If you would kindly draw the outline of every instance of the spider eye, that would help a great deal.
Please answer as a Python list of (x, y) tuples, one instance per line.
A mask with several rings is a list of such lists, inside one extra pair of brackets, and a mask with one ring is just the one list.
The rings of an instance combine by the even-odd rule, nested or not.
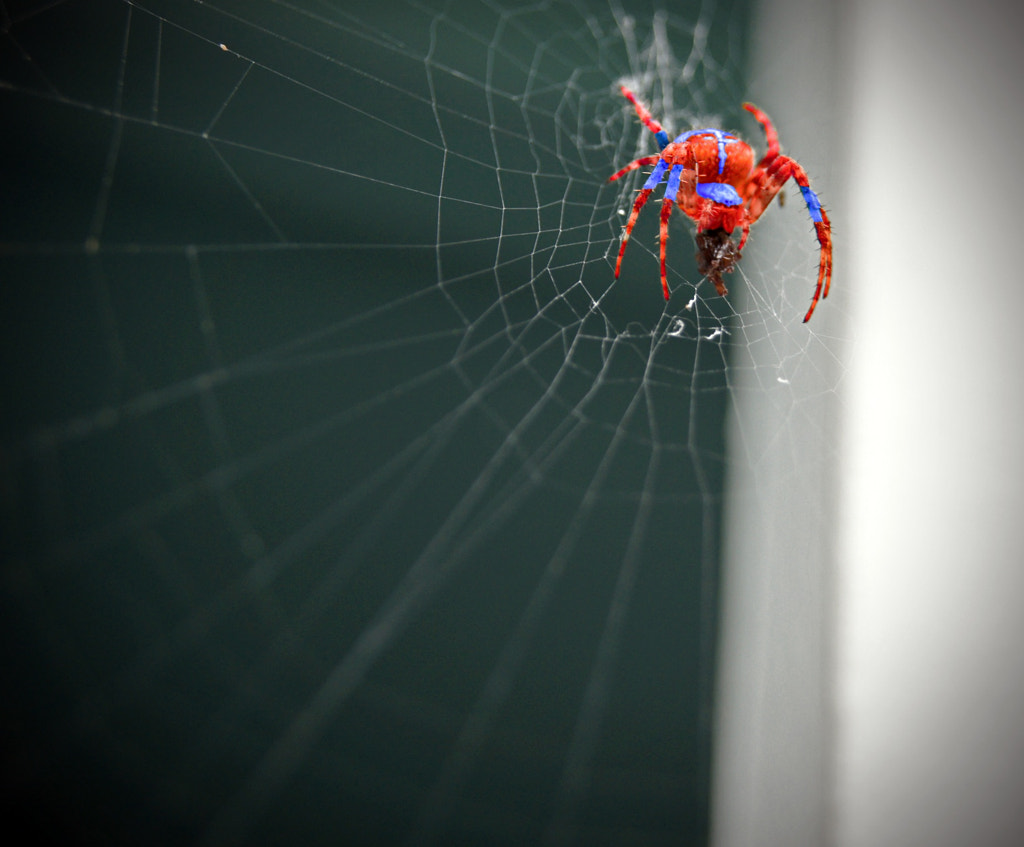
[(727, 183), (701, 183), (696, 186), (696, 193), (701, 197), (726, 206), (733, 206), (740, 205), (742, 201), (735, 188)]

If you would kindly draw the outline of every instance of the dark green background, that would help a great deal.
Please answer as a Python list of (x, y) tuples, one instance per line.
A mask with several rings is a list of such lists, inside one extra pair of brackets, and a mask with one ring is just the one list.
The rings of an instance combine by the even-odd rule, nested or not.
[[(663, 311), (652, 248), (657, 215), (642, 219), (620, 283), (611, 278), (626, 186), (608, 186), (606, 176), (637, 154), (642, 129), (616, 90), (621, 78), (651, 69), (653, 98), (667, 71), (678, 109), (739, 119), (746, 20), (733, 3), (677, 5), (662, 20), (676, 56), (644, 66), (609, 6), (578, 2), (501, 15), (481, 4), (383, 5), (356, 19), (336, 4), (139, 2), (12, 3), (0, 64), (0, 331), (4, 792), (7, 818), (69, 843), (400, 844), (417, 832), (448, 844), (605, 844), (698, 844), (706, 841), (714, 617), (729, 348), (700, 340), (731, 313), (716, 297), (686, 312), (697, 278), (686, 228), (673, 229), (673, 302)], [(643, 4), (627, 4), (641, 46), (655, 19)], [(709, 36), (684, 82), (696, 21)], [(676, 313), (688, 321), (683, 337), (670, 335)]]

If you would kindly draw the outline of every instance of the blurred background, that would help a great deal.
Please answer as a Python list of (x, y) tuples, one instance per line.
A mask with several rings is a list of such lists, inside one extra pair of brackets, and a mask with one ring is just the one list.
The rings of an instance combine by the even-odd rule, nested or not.
[[(118, 844), (1016, 844), (1024, 834), (1021, 619), (1021, 396), (1014, 319), (1023, 304), (1007, 245), (1017, 190), (1019, 15), (1009, 4), (763, 2), (494, 4), (384, 3), (358, 13), (331, 1), (4, 3), (0, 68), (0, 409), (3, 791), (8, 821), (27, 823), (35, 842)], [(750, 98), (774, 117), (784, 149), (806, 168), (835, 225), (835, 286), (807, 325), (800, 323), (813, 289), (818, 243), (795, 190), (757, 224), (724, 299), (698, 275), (689, 222), (672, 220), (667, 304), (659, 291), (655, 203), (640, 218), (617, 281), (613, 275), (621, 229), (643, 174), (609, 184), (607, 176), (657, 147), (618, 88), (628, 84), (672, 133), (703, 125), (738, 131), (762, 151), (760, 129), (739, 106)]]

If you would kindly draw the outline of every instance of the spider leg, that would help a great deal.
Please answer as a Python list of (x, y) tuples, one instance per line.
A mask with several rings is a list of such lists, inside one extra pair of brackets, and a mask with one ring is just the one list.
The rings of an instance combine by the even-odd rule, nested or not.
[(768, 115), (750, 102), (742, 104), (744, 108), (754, 116), (762, 126), (766, 137), (767, 151), (756, 167), (759, 169), (768, 167), (779, 155), (780, 149), (777, 132)]
[(637, 196), (622, 236), (615, 271), (615, 279), (619, 276), (624, 253), (633, 229), (643, 206), (646, 202), (654, 188), (660, 183), (668, 167), (668, 163), (663, 160), (659, 159), (657, 164)]
[(832, 246), (830, 221), (817, 196), (810, 186), (809, 178), (801, 166), (789, 157), (782, 156), (776, 161), (783, 160), (788, 161), (793, 179), (797, 183), (804, 198), (809, 214), (814, 225), (820, 247), (819, 270), (814, 294), (809, 308), (803, 320), (806, 323), (811, 317), (820, 298), (827, 297), (830, 289), (832, 270)]
[(641, 189), (637, 197), (620, 241), (620, 248), (617, 259), (614, 276), (617, 279), (620, 273), (623, 256), (634, 226), (639, 215), (641, 209), (646, 202), (653, 189)]
[(671, 168), (665, 193), (662, 203), (660, 218), (659, 243), (660, 267), (661, 280), (664, 296), (666, 301), (670, 299), (670, 292), (667, 281), (666, 262), (666, 252), (668, 236), (668, 223), (673, 207), (676, 203), (683, 166), (678, 164)]
[[(820, 247), (819, 272), (815, 292), (810, 306), (803, 320), (806, 323), (812, 315), (819, 299), (819, 294), (823, 298), (828, 296), (831, 282), (832, 270), (832, 248), (830, 222), (824, 209), (818, 203), (816, 210), (821, 219), (815, 219), (813, 209), (811, 213)], [(811, 201), (808, 201), (809, 211), (811, 208)], [(816, 194), (813, 199), (817, 201)]]
[(742, 228), (742, 233), (740, 241), (737, 247), (737, 253), (741, 253), (748, 239), (751, 225), (749, 217), (744, 216), (741, 226)]
[(641, 167), (655, 164), (660, 160), (660, 156), (655, 155), (642, 157), (632, 162), (622, 169), (609, 177), (609, 181), (617, 180), (626, 174)]
[(660, 149), (664, 149), (668, 144), (670, 140), (667, 133), (658, 121), (654, 119), (648, 110), (637, 100), (635, 95), (625, 86), (621, 86), (621, 92), (634, 106), (639, 118), (650, 131), (655, 134)]
[(815, 229), (820, 248), (819, 270), (814, 295), (810, 306), (803, 320), (807, 322), (812, 315), (819, 300), (828, 296), (832, 272), (832, 246), (830, 221), (816, 194), (812, 189), (806, 172), (796, 161), (785, 155), (778, 155), (764, 173), (751, 182), (755, 184), (755, 190), (750, 194), (747, 207), (751, 224), (757, 220), (788, 179), (792, 177), (799, 186)]

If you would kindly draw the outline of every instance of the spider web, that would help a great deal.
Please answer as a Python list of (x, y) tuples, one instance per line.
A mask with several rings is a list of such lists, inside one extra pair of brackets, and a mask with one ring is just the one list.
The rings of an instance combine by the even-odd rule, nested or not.
[[(6, 118), (2, 141), (3, 426), (2, 437), (5, 659), (18, 683), (5, 696), (10, 796), (38, 830), (101, 833), (111, 843), (645, 843), (707, 840), (712, 696), (723, 493), (727, 474), (761, 474), (773, 448), (789, 490), (816, 491), (817, 475), (800, 457), (832, 439), (815, 425), (815, 401), (836, 389), (830, 338), (801, 323), (818, 261), (804, 210), (792, 202), (760, 222), (725, 299), (698, 276), (688, 227), (673, 223), (668, 305), (657, 282), (657, 214), (641, 216), (618, 281), (612, 275), (622, 224), (642, 175), (607, 184), (620, 165), (656, 148), (617, 88), (628, 83), (670, 129), (699, 125), (757, 128), (741, 116), (746, 20), (743, 4), (709, 1), (671, 12), (625, 3), (406, 3), (353, 14), (335, 2), (75, 2), (4, 3), (0, 93)], [(811, 421), (817, 444), (796, 443), (792, 421)], [(751, 509), (777, 494), (758, 481)], [(747, 394), (763, 405), (754, 418), (741, 411)]]

